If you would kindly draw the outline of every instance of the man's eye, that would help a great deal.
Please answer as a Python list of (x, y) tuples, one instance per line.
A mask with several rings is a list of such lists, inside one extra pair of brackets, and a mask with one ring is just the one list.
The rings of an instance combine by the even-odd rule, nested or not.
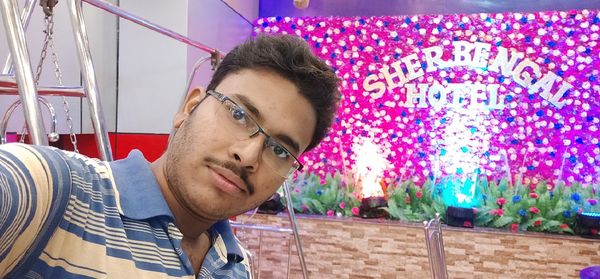
[(290, 153), (285, 150), (281, 145), (277, 144), (274, 144), (269, 147), (271, 151), (277, 157), (284, 160), (288, 160), (291, 156)]
[(245, 111), (241, 108), (237, 106), (234, 105), (230, 107), (230, 112), (233, 119), (239, 123), (243, 125), (246, 125), (248, 121), (248, 119)]

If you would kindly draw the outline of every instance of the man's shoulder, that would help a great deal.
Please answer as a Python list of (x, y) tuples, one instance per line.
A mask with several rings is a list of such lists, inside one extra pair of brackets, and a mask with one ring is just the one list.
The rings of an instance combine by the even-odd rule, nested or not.
[(104, 175), (104, 174), (108, 174), (109, 170), (109, 165), (106, 161), (102, 161), (96, 158), (92, 158), (75, 152), (61, 150), (57, 150), (65, 159), (70, 166), (78, 170), (87, 172), (91, 172)]
[[(0, 233), (4, 238), (0, 238), (0, 242), (9, 243), (9, 252), (3, 255), (9, 260), (3, 263), (25, 261), (16, 266), (10, 267), (13, 271), (18, 273), (32, 261), (48, 241), (61, 220), (70, 198), (72, 181), (70, 169), (62, 153), (53, 148), (21, 144), (7, 144), (0, 146), (0, 196), (6, 197), (0, 206), (4, 220), (8, 220), (4, 227), (0, 226)], [(21, 214), (14, 214), (17, 210)], [(0, 249), (1, 256), (4, 250)], [(0, 263), (0, 271), (3, 269)], [(21, 278), (15, 274), (15, 278)]]
[[(61, 158), (65, 160), (76, 157), (78, 154), (71, 152), (63, 150), (50, 146), (44, 146), (34, 145), (19, 143), (9, 143), (7, 144), (0, 145), (0, 150), (2, 154), (6, 156), (10, 159), (15, 159), (24, 160), (36, 158), (46, 161), (58, 158)], [(81, 157), (85, 157), (84, 155), (78, 155)]]
[(56, 148), (46, 146), (42, 146), (32, 145), (20, 143), (9, 143), (0, 145), (0, 150), (4, 154), (10, 154), (18, 158), (24, 157), (25, 158), (30, 157), (34, 157), (38, 154), (43, 153), (51, 153)]
[(51, 169), (57, 167), (57, 165), (65, 165), (65, 160), (63, 155), (57, 151), (58, 149), (52, 147), (31, 145), (18, 143), (10, 143), (6, 144), (0, 145), (0, 160), (12, 167), (9, 169), (19, 169), (23, 170), (27, 169), (31, 171), (43, 169)]
[(103, 176), (109, 176), (108, 164), (95, 158), (91, 158), (81, 154), (69, 151), (62, 150), (54, 147), (31, 145), (18, 143), (5, 144), (0, 146), (0, 155), (2, 161), (10, 162), (20, 169), (26, 169), (30, 171), (38, 169), (38, 166), (53, 172), (62, 172), (69, 176), (75, 174), (81, 174), (93, 172)]

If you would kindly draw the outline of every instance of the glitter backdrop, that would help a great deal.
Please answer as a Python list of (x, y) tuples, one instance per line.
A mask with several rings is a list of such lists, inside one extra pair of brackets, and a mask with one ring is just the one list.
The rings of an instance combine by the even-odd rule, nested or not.
[(308, 171), (322, 174), (353, 168), (358, 157), (358, 144), (374, 143), (386, 164), (385, 179), (405, 179), (411, 177), (422, 182), (424, 178), (448, 175), (469, 175), (482, 173), (495, 178), (511, 174), (511, 178), (522, 177), (524, 183), (535, 183), (540, 179), (554, 180), (562, 179), (568, 182), (597, 183), (600, 178), (600, 148), (598, 127), (600, 119), (598, 30), (600, 26), (599, 11), (584, 11), (491, 14), (337, 18), (288, 18), (278, 17), (259, 19), (255, 22), (255, 32), (296, 34), (306, 40), (317, 54), (333, 67), (341, 81), (340, 86), (343, 98), (335, 123), (322, 144), (302, 157)]

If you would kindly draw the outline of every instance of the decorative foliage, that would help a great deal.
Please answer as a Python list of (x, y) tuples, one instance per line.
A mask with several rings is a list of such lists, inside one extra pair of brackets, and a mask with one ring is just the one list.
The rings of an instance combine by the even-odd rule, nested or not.
[(360, 203), (355, 192), (355, 188), (353, 182), (337, 172), (334, 176), (329, 175), (323, 180), (317, 175), (304, 173), (299, 175), (294, 179), (290, 179), (289, 182), (293, 206), (296, 212), (303, 213), (325, 215), (331, 216), (335, 215), (350, 216), (357, 216)]
[[(505, 178), (498, 183), (482, 180), (480, 184), (482, 191), (482, 205), (478, 212), (475, 224), (481, 226), (500, 228), (509, 228), (513, 231), (520, 230), (553, 232), (554, 233), (573, 233), (574, 218), (577, 208), (573, 213), (573, 208), (565, 196), (565, 192), (581, 191), (581, 186), (574, 185), (570, 187), (561, 184), (557, 187), (553, 187), (545, 181), (541, 181), (533, 187), (527, 187), (518, 182), (514, 185), (510, 185)], [(504, 203), (497, 201), (505, 201)]]
[(392, 219), (403, 220), (403, 221), (416, 222), (432, 219), (436, 212), (443, 216), (445, 214), (446, 208), (440, 196), (436, 191), (435, 186), (431, 180), (427, 180), (423, 186), (419, 187), (414, 184), (412, 180), (406, 180), (399, 183), (388, 188), (388, 211)]
[[(439, 212), (444, 222), (447, 205), (473, 207), (476, 213), (475, 225), (481, 227), (505, 228), (514, 231), (530, 231), (573, 234), (574, 223), (576, 214), (582, 212), (600, 212), (600, 195), (597, 185), (584, 186), (579, 183), (568, 185), (562, 183), (554, 184), (544, 181), (528, 186), (517, 179), (513, 186), (506, 178), (496, 181), (491, 181), (485, 176), (478, 176), (475, 180), (467, 179), (462, 180), (454, 177), (444, 177), (436, 183), (429, 178), (423, 185), (414, 184), (413, 178), (381, 186), (387, 188), (385, 193), (388, 203), (387, 210), (391, 219), (412, 222), (421, 222), (432, 218)], [(300, 213), (335, 216), (358, 216), (358, 207), (360, 203), (353, 180), (349, 177), (337, 173), (324, 179), (314, 174), (301, 174), (289, 181), (294, 209)]]

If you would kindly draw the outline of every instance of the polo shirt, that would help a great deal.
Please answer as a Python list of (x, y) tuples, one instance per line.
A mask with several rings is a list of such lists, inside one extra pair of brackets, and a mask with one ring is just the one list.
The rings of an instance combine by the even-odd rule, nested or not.
[(199, 273), (195, 274), (188, 258), (181, 248), (182, 234), (174, 223), (174, 217), (147, 162), (139, 151), (132, 151), (126, 159), (112, 162), (104, 162), (78, 154), (53, 148), (18, 144), (0, 145), (0, 278), (251, 278), (248, 255), (234, 235), (227, 220), (219, 221), (208, 230), (213, 244), (206, 256)]

